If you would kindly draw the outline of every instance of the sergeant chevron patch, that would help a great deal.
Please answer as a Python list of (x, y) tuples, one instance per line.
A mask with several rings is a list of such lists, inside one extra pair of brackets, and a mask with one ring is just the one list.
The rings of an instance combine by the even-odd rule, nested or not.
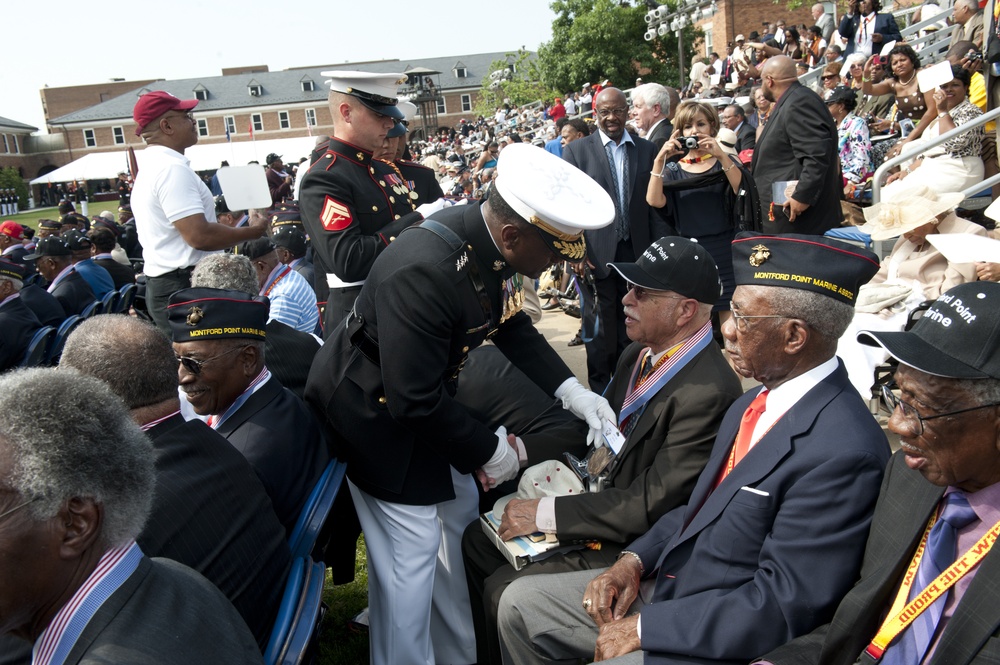
[(328, 231), (340, 231), (345, 229), (352, 223), (352, 216), (349, 208), (344, 204), (336, 200), (329, 196), (325, 196), (325, 200), (321, 215), (321, 221), (324, 228)]

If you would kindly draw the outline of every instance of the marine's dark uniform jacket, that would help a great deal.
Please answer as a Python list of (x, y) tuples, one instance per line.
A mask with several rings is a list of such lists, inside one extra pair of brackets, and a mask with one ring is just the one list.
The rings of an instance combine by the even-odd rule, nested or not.
[(402, 160), (397, 160), (395, 164), (411, 185), (412, 193), (411, 197), (417, 205), (433, 202), (445, 196), (432, 169), (415, 162)]
[(497, 446), (497, 435), (474, 419), (453, 398), (458, 384), (457, 376), (466, 355), (489, 337), (510, 360), (550, 396), (572, 373), (522, 312), (500, 324), (502, 282), (514, 273), (501, 256), (487, 230), (479, 204), (450, 208), (432, 217), (458, 236), (457, 250), (436, 232), (415, 226), (388, 247), (375, 264), (355, 304), (356, 314), (343, 321), (318, 353), (307, 383), (306, 398), (327, 420), (338, 457), (347, 461), (350, 480), (375, 498), (403, 504), (427, 505), (455, 498), (449, 467), (468, 474), (489, 461)]
[[(315, 265), (320, 269), (334, 274), (346, 283), (359, 282), (366, 278), (376, 257), (404, 228), (423, 218), (414, 211), (408, 190), (399, 192), (406, 183), (386, 164), (372, 159), (371, 153), (344, 141), (331, 137), (323, 154), (315, 160), (302, 181), (299, 201), (303, 224), (313, 244)], [(326, 324), (332, 328), (352, 306), (359, 287), (332, 289), (328, 297)]]

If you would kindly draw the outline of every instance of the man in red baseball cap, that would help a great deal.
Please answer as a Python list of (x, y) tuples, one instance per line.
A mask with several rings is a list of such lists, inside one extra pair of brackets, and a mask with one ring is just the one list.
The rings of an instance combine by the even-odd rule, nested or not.
[(137, 134), (148, 145), (138, 160), (141, 166), (132, 190), (131, 205), (140, 242), (143, 248), (144, 271), (147, 277), (147, 307), (155, 323), (164, 333), (169, 333), (165, 308), (171, 293), (190, 287), (190, 276), (195, 264), (206, 255), (264, 235), (266, 231), (266, 219), (246, 227), (233, 228), (217, 223), (214, 197), (184, 155), (184, 151), (198, 142), (197, 123), (190, 111), (197, 105), (198, 100), (182, 100), (164, 91), (153, 91), (140, 96), (132, 112)]
[(0, 253), (3, 259), (16, 263), (23, 266), (27, 269), (29, 275), (34, 273), (34, 266), (29, 262), (27, 262), (22, 258), (28, 253), (23, 244), (24, 234), (24, 228), (19, 224), (10, 220), (5, 220), (0, 225)]

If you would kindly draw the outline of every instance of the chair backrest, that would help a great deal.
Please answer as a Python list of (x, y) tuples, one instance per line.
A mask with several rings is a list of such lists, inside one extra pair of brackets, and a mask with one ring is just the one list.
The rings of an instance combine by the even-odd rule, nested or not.
[(56, 333), (56, 329), (51, 326), (44, 326), (36, 331), (28, 345), (24, 357), (19, 367), (34, 367), (44, 364), (48, 354), (49, 347)]
[(318, 480), (307, 500), (289, 538), (289, 546), (293, 557), (305, 557), (311, 555), (320, 531), (325, 523), (346, 473), (346, 464), (333, 458)]
[(96, 300), (86, 307), (79, 315), (81, 319), (86, 319), (91, 317), (102, 312), (102, 301)]
[(137, 289), (136, 284), (126, 284), (122, 286), (119, 293), (120, 295), (115, 308), (115, 312), (128, 314), (131, 307), (134, 301)]
[(48, 352), (46, 359), (46, 364), (53, 365), (57, 364), (66, 341), (69, 335), (84, 319), (79, 316), (71, 315), (60, 324)]
[(322, 595), (326, 574), (325, 564), (306, 559), (304, 581), (300, 598), (284, 647), (277, 662), (281, 665), (303, 665), (312, 660), (310, 656), (318, 636), (318, 629), (324, 613)]
[(116, 290), (110, 290), (101, 300), (101, 304), (100, 313), (113, 313), (115, 310), (119, 296), (119, 292)]
[(293, 562), (288, 576), (276, 619), (266, 648), (264, 652), (264, 665), (274, 665), (278, 662), (278, 658), (286, 643), (300, 599), (305, 579), (305, 566), (308, 560), (301, 558), (295, 558)]

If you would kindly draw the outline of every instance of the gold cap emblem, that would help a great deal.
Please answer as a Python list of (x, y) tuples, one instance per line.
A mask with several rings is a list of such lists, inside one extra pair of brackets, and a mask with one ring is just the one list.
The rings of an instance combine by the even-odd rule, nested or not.
[(186, 318), (187, 325), (193, 327), (203, 320), (204, 316), (203, 310), (197, 306), (192, 306)]
[(752, 253), (749, 258), (750, 265), (754, 267), (758, 267), (767, 261), (770, 256), (770, 252), (768, 248), (761, 244), (759, 244), (752, 247)]

